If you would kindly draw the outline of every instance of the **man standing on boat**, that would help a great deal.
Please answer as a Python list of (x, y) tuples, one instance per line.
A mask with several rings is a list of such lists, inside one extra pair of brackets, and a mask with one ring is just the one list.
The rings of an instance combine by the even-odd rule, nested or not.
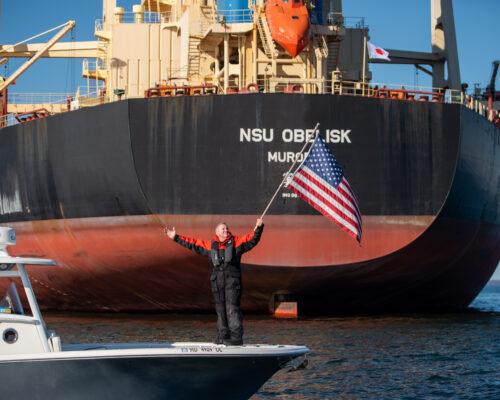
[(242, 323), (242, 315), (240, 310), (241, 296), (241, 256), (258, 244), (264, 227), (263, 220), (258, 218), (253, 232), (241, 237), (232, 236), (225, 221), (216, 225), (214, 238), (210, 241), (190, 238), (176, 234), (175, 227), (171, 229), (165, 228), (164, 232), (171, 239), (183, 246), (201, 255), (209, 258), (212, 267), (211, 286), (214, 297), (217, 316), (217, 329), (218, 333), (216, 343), (230, 345), (242, 345), (243, 328)]

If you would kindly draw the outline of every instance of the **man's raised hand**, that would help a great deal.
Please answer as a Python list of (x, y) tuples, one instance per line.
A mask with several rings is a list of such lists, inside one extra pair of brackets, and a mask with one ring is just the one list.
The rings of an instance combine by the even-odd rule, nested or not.
[(173, 240), (175, 238), (176, 232), (175, 227), (174, 227), (171, 229), (170, 229), (167, 227), (165, 227), (164, 230), (165, 235), (169, 237), (169, 238)]
[(259, 218), (258, 218), (256, 222), (256, 225), (254, 229), (263, 225), (263, 219)]

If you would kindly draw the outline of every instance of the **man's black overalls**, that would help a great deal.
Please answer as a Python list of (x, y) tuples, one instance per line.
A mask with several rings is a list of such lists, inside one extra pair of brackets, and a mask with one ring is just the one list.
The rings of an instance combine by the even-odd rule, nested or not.
[(231, 234), (221, 243), (215, 235), (211, 242), (175, 235), (174, 241), (187, 248), (201, 255), (208, 257), (212, 267), (211, 286), (214, 297), (217, 316), (218, 343), (241, 344), (243, 335), (242, 316), (240, 309), (241, 297), (241, 256), (246, 252), (252, 249), (259, 242), (263, 229), (263, 225), (255, 228), (254, 232), (241, 237), (236, 237)]

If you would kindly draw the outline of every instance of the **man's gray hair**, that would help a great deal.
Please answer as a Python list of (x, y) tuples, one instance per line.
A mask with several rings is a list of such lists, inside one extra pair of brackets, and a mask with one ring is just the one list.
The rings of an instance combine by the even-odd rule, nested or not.
[(217, 231), (217, 228), (221, 225), (225, 225), (228, 229), (228, 224), (225, 222), (219, 222), (215, 227), (215, 231)]

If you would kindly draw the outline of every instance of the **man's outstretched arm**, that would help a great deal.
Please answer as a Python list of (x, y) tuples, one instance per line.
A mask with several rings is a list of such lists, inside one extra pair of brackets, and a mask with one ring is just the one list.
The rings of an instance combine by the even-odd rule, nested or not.
[(174, 241), (182, 246), (187, 248), (192, 251), (203, 256), (208, 256), (210, 252), (211, 246), (211, 241), (205, 241), (198, 239), (190, 238), (183, 236), (177, 234), (175, 228), (170, 229), (166, 226), (164, 230), (165, 235)]

